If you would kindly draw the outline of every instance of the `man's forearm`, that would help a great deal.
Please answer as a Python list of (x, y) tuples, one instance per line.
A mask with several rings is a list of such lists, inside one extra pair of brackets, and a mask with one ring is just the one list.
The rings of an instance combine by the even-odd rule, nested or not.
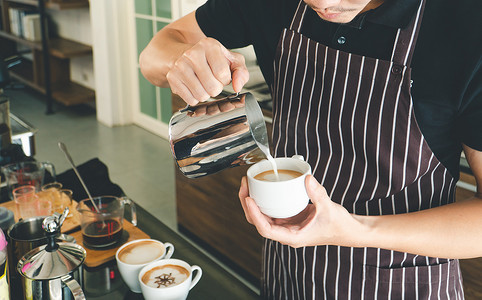
[(376, 216), (355, 216), (361, 223), (367, 227), (360, 245), (387, 249), (434, 257), (453, 258), (470, 258), (482, 256), (482, 198), (474, 197), (469, 199), (440, 207), (405, 214)]
[(166, 76), (174, 63), (184, 52), (184, 51), (192, 46), (184, 41), (181, 33), (174, 29), (166, 28), (158, 32), (145, 49), (144, 49), (139, 57), (139, 63), (141, 71), (145, 78), (149, 80), (153, 85), (164, 87), (168, 87), (168, 84)]
[(139, 63), (141, 71), (146, 78), (154, 85), (164, 87), (168, 87), (167, 74), (171, 69), (178, 58), (182, 56), (184, 52), (202, 39), (206, 37), (198, 25), (196, 20), (195, 13), (193, 12), (171, 23), (156, 33), (154, 37), (142, 52), (139, 58)]

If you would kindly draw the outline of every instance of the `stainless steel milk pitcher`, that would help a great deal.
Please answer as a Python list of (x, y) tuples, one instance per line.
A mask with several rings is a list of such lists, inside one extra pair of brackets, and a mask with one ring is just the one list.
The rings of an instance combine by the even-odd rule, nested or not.
[(267, 131), (262, 111), (252, 93), (244, 93), (201, 103), (195, 106), (189, 106), (174, 114), (170, 120), (169, 131), (171, 149), (179, 168), (187, 178), (196, 178), (211, 174), (230, 167), (254, 163), (266, 157), (264, 153), (268, 148)]

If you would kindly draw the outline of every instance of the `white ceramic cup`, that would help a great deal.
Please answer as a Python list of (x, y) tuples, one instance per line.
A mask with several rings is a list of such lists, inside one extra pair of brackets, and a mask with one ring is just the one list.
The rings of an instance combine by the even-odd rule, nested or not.
[(256, 175), (269, 170), (273, 170), (271, 163), (267, 160), (263, 160), (255, 164), (248, 169), (247, 173), (249, 192), (250, 197), (254, 199), (260, 210), (264, 214), (273, 218), (288, 218), (296, 215), (305, 209), (309, 202), (309, 198), (306, 191), (305, 182), (306, 176), (311, 174), (311, 168), (309, 164), (305, 162), (302, 156), (296, 155), (290, 158), (274, 158), (278, 169), (281, 169), (297, 171), (303, 175), (292, 179), (281, 181), (269, 181), (254, 179)]
[[(142, 268), (152, 262), (157, 261), (161, 259), (167, 259), (171, 257), (174, 251), (174, 246), (170, 243), (167, 242), (163, 243), (157, 240), (151, 239), (139, 239), (127, 243), (123, 245), (117, 250), (116, 255), (116, 259), (118, 268), (122, 278), (131, 291), (137, 293), (141, 293), (141, 287), (138, 278), (139, 273)], [(142, 243), (145, 242), (150, 242), (154, 243), (158, 245), (162, 248), (162, 252), (154, 257), (148, 258), (148, 261), (132, 263), (127, 263), (120, 259), (119, 254), (127, 247), (131, 247), (129, 246)], [(140, 255), (140, 257), (146, 257), (141, 255)]]
[[(156, 300), (160, 299), (169, 300), (183, 300), (187, 298), (189, 292), (199, 281), (202, 275), (202, 269), (196, 265), (191, 266), (184, 261), (177, 259), (164, 259), (151, 263), (144, 267), (142, 269), (139, 274), (138, 279), (141, 285), (142, 294), (146, 300)], [(142, 279), (145, 273), (159, 266), (163, 266), (164, 265), (174, 265), (181, 266), (189, 272), (188, 277), (184, 281), (179, 284), (166, 287), (158, 288), (152, 287), (143, 282)], [(197, 272), (193, 278), (193, 272)]]

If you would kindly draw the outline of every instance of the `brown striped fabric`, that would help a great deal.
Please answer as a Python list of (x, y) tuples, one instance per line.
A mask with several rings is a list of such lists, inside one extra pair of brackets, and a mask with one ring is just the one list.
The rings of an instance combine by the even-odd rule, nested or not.
[[(326, 189), (332, 200), (343, 205), (349, 212), (361, 215), (382, 215), (408, 213), (454, 202), (455, 181), (431, 151), (418, 127), (413, 111), (410, 87), (410, 62), (423, 13), (423, 0), (410, 26), (398, 32), (390, 62), (352, 54), (326, 47), (302, 35), (300, 29), (307, 6), (301, 0), (290, 28), (285, 29), (280, 40), (275, 61), (273, 140), (275, 155), (281, 157), (303, 155), (313, 168), (313, 173)], [(263, 262), (263, 297), (270, 299), (464, 299), (458, 260), (429, 257), (375, 248), (351, 248), (335, 246), (320, 246), (295, 249), (271, 240), (265, 240)]]

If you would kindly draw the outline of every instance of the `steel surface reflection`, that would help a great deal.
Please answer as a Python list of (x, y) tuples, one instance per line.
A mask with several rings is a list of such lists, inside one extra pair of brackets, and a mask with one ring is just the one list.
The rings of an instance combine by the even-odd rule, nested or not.
[(236, 166), (254, 163), (266, 157), (258, 146), (263, 144), (267, 149), (268, 141), (266, 127), (262, 112), (255, 98), (249, 93), (244, 93), (206, 102), (193, 106), (189, 106), (173, 115), (170, 121), (169, 128), (171, 150), (181, 172), (189, 178), (196, 178), (215, 173), (224, 169)]

